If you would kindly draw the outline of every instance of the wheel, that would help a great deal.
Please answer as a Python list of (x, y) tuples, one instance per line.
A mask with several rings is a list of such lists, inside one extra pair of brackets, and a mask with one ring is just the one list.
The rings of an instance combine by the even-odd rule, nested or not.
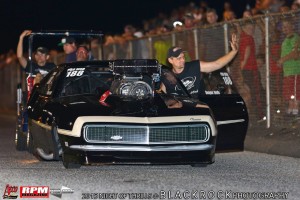
[(57, 127), (55, 123), (53, 123), (51, 131), (51, 133), (53, 144), (53, 160), (60, 160), (60, 157), (62, 153), (62, 148), (58, 135), (57, 131)]
[(81, 167), (81, 165), (76, 157), (77, 156), (74, 156), (67, 154), (63, 152), (62, 155), (63, 166), (67, 169), (77, 169)]
[(15, 141), (16, 149), (19, 151), (23, 151), (27, 150), (27, 141), (28, 123), (28, 119), (26, 105), (26, 101), (23, 99), (25, 98), (23, 94), (22, 99), (22, 101), (20, 105), (20, 110), (17, 116), (16, 129)]
[[(49, 161), (54, 160), (60, 160), (60, 156), (62, 153), (62, 148), (59, 139), (57, 131), (57, 127), (55, 123), (53, 123), (51, 131), (52, 143), (53, 147), (52, 152), (45, 152), (43, 148), (36, 148), (33, 142), (32, 146), (32, 150), (33, 154), (38, 158), (36, 159)], [(31, 140), (31, 141), (35, 142), (32, 140)]]
[(15, 140), (16, 150), (20, 151), (24, 151), (27, 150), (27, 132), (24, 132), (22, 129), (22, 125), (18, 123), (17, 123), (16, 127), (16, 131)]
[(29, 130), (28, 129), (27, 140), (27, 149), (29, 153), (33, 154), (35, 149), (33, 138), (33, 137)]
[(52, 153), (47, 153), (41, 148), (36, 148), (34, 154), (37, 158), (39, 160), (44, 160), (49, 161), (53, 160), (54, 154)]

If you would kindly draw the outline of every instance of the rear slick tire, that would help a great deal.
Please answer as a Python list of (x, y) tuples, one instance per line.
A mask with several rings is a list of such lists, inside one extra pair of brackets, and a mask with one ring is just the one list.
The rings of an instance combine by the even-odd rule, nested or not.
[(17, 124), (16, 130), (16, 134), (15, 139), (16, 150), (21, 151), (26, 151), (27, 149), (27, 132), (23, 132), (21, 127)]

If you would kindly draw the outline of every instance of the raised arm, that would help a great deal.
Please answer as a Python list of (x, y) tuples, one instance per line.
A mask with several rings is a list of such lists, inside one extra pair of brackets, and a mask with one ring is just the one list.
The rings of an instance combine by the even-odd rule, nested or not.
[(24, 57), (23, 52), (23, 43), (24, 37), (30, 35), (30, 33), (33, 31), (29, 30), (24, 30), (26, 31), (23, 31), (19, 38), (19, 40), (17, 48), (17, 57), (21, 66), (24, 68), (26, 67), (27, 63), (27, 59)]
[[(229, 63), (234, 58), (238, 51), (238, 45), (237, 38), (236, 34), (232, 34), (232, 38), (230, 42), (231, 47), (232, 49), (229, 53), (218, 59), (214, 61), (210, 62), (200, 61), (201, 71), (204, 72), (208, 72), (206, 73), (212, 72), (216, 70), (220, 69)], [(218, 48), (217, 46), (216, 48)]]

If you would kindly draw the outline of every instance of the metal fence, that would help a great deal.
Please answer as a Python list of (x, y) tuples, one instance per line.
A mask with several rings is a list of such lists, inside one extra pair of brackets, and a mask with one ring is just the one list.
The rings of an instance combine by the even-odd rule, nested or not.
[[(146, 37), (128, 41), (116, 42), (109, 45), (103, 46), (103, 52), (99, 49), (93, 49), (95, 59), (102, 59), (106, 60), (130, 58), (155, 58), (161, 63), (167, 65), (167, 59), (166, 57), (168, 48), (172, 46), (179, 46), (188, 51), (186, 59), (189, 60), (198, 59), (206, 61), (212, 61), (222, 56), (230, 50), (230, 46), (229, 41), (232, 33), (236, 33), (239, 38), (240, 51), (233, 61), (226, 67), (231, 76), (239, 92), (244, 99), (249, 110), (250, 124), (254, 126), (259, 122), (264, 122), (267, 127), (274, 126), (283, 126), (288, 121), (294, 120), (300, 115), (293, 114), (289, 104), (296, 101), (298, 94), (287, 96), (284, 80), (288, 77), (285, 72), (286, 64), (277, 65), (281, 58), (288, 50), (289, 45), (291, 51), (298, 52), (298, 39), (294, 40), (288, 40), (286, 27), (290, 24), (296, 39), (300, 30), (300, 12), (293, 12), (277, 14), (268, 14), (251, 18), (235, 20), (230, 22), (223, 23), (219, 23), (213, 26), (204, 26), (182, 31)], [(15, 90), (17, 83), (22, 79), (18, 75), (18, 67), (14, 66), (5, 66), (0, 69), (0, 73), (1, 83), (0, 88), (3, 94), (7, 96), (9, 105), (15, 102)], [(288, 63), (288, 65), (298, 64), (299, 69), (300, 69), (300, 56), (296, 53), (294, 57)], [(246, 51), (251, 60), (241, 69), (242, 62), (246, 56)], [(61, 62), (62, 55), (59, 57), (52, 59), (58, 63)], [(295, 86), (300, 88), (299, 81)], [(295, 42), (295, 44), (288, 44), (289, 42)], [(300, 78), (300, 70), (295, 71), (299, 73)], [(246, 49), (250, 47), (250, 52)]]
[[(104, 59), (129, 58), (156, 58), (161, 64), (167, 64), (167, 59), (166, 57), (168, 48), (172, 46), (179, 46), (188, 51), (186, 59), (189, 60), (198, 59), (206, 61), (212, 61), (222, 56), (230, 50), (230, 46), (229, 41), (232, 33), (236, 33), (239, 38), (240, 51), (233, 61), (229, 64), (227, 68), (232, 77), (239, 92), (244, 99), (249, 110), (250, 123), (255, 126), (256, 122), (265, 122), (267, 127), (274, 126), (282, 126), (288, 121), (294, 121), (299, 115), (291, 111), (291, 102), (297, 103), (296, 98), (300, 98), (298, 94), (288, 96), (285, 91), (287, 86), (283, 83), (287, 76), (283, 73), (287, 63), (279, 64), (278, 63), (286, 50), (282, 45), (287, 35), (284, 24), (288, 23), (291, 25), (296, 37), (300, 32), (300, 13), (300, 11), (277, 14), (268, 14), (251, 18), (235, 20), (230, 22), (223, 23), (219, 23), (213, 26), (207, 26), (176, 32), (133, 40), (121, 45), (117, 43), (109, 45), (104, 47)], [(241, 69), (242, 62), (245, 57), (245, 52), (248, 45), (250, 49), (250, 61)], [(297, 64), (300, 70), (300, 56), (291, 59)], [(293, 48), (298, 52), (298, 45), (296, 41)], [(294, 82), (296, 87), (300, 87), (300, 82)], [(291, 41), (287, 40), (285, 43)]]
[(6, 55), (8, 56), (2, 56), (0, 60), (1, 65), (0, 66), (0, 92), (0, 106), (1, 110), (15, 108), (16, 104), (16, 94), (17, 84), (20, 83), (22, 74), (20, 71), (20, 68), (15, 56), (11, 55)]

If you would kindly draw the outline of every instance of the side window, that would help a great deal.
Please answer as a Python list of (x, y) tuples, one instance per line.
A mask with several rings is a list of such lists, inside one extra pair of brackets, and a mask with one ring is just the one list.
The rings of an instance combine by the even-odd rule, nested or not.
[(224, 70), (219, 70), (212, 73), (206, 74), (204, 74), (203, 78), (205, 85), (205, 95), (214, 95), (229, 94), (233, 94), (237, 93), (232, 81), (231, 77), (230, 77), (229, 73)]
[(59, 69), (55, 70), (51, 72), (41, 81), (40, 88), (40, 93), (43, 95), (52, 95), (53, 90), (54, 88), (53, 89), (53, 84), (55, 81), (59, 73)]

